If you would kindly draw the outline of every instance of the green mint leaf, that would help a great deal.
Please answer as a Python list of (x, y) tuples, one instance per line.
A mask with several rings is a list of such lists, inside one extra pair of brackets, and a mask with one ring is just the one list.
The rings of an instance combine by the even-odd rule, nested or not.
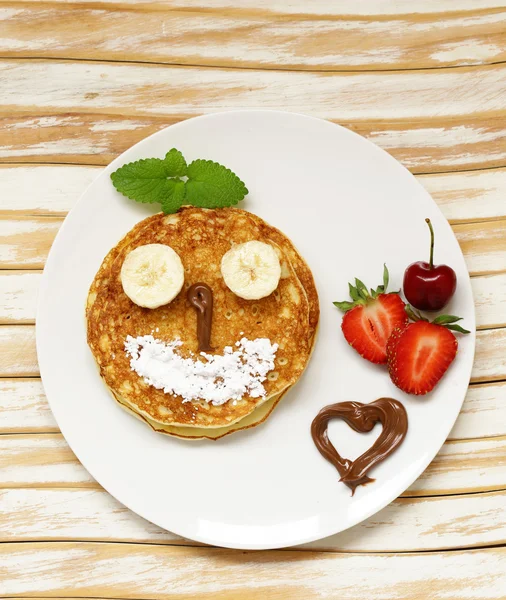
[(349, 288), (349, 294), (353, 301), (358, 301), (360, 298), (360, 296), (357, 289), (350, 283), (348, 284)]
[(150, 158), (152, 159), (144, 159), (124, 165), (111, 174), (111, 179), (114, 186), (119, 192), (131, 199), (144, 203), (162, 202), (170, 193), (172, 187), (169, 183), (167, 169), (164, 159)]
[[(144, 159), (123, 165), (110, 176), (115, 189), (129, 198), (142, 203), (161, 203), (164, 213), (174, 213), (185, 203), (204, 208), (216, 208), (236, 205), (248, 192), (243, 182), (231, 171), (223, 166), (208, 160), (196, 160), (188, 166), (185, 159), (179, 150), (172, 148), (163, 159), (156, 158)], [(186, 182), (180, 178), (189, 178)]]
[(383, 291), (386, 292), (389, 282), (389, 272), (385, 262), (384, 264), (383, 279)]
[(185, 197), (185, 182), (178, 178), (176, 178), (167, 180), (167, 196), (161, 201), (162, 209), (165, 214), (169, 214), (177, 212), (182, 205)]
[(440, 315), (434, 319), (433, 323), (436, 324), (447, 324), (454, 323), (461, 320), (463, 318), (455, 316), (442, 314), (444, 315)]
[(181, 152), (175, 148), (172, 148), (166, 155), (164, 161), (166, 166), (167, 176), (172, 177), (182, 177), (187, 175), (187, 164)]
[(207, 160), (195, 160), (188, 166), (187, 173), (188, 180), (186, 184), (186, 194), (185, 201), (195, 206), (205, 208), (221, 208), (235, 205), (244, 198), (248, 191), (245, 185), (232, 171), (220, 164)]
[(449, 329), (453, 331), (456, 331), (463, 334), (468, 334), (471, 332), (470, 331), (465, 329), (458, 325), (454, 324), (449, 324), (445, 326)]
[(333, 302), (334, 306), (335, 306), (340, 310), (344, 312), (346, 312), (351, 309), (355, 306), (353, 302), (350, 302), (344, 301), (342, 302)]

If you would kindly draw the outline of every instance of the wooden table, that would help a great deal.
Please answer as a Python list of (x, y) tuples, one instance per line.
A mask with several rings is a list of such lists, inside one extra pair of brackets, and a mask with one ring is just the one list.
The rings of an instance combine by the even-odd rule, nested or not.
[[(159, 599), (435, 599), (506, 599), (506, 2), (502, 0), (249, 0), (83, 0), (75, 5), (62, 0), (0, 0), (0, 376), (0, 596)], [(37, 291), (45, 258), (64, 217), (87, 185), (108, 162), (142, 138), (173, 123), (198, 114), (243, 107), (281, 108), (307, 113), (341, 123), (380, 145), (408, 167), (431, 193), (450, 222), (466, 256), (475, 296), (478, 328), (476, 355), (471, 385), (458, 422), (434, 462), (401, 498), (367, 521), (342, 534), (296, 549), (267, 552), (245, 552), (203, 547), (155, 527), (128, 511), (98, 486), (72, 454), (50, 413), (38, 375), (34, 324)]]

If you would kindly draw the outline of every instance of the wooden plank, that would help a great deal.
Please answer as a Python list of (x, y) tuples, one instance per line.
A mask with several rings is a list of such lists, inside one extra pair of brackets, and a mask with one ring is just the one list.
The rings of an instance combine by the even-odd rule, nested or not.
[(504, 379), (506, 372), (506, 353), (503, 351), (506, 346), (506, 329), (480, 331), (476, 337), (476, 344), (475, 357), (472, 374), (472, 382), (496, 381)]
[[(2, 325), (0, 329), (0, 377), (26, 377), (39, 375), (36, 359), (35, 340), (35, 327), (28, 325), (23, 326), (13, 325)], [(506, 343), (506, 328), (480, 331), (477, 332), (476, 352), (471, 381), (476, 383), (481, 382), (498, 381), (506, 379), (506, 355), (503, 350)]]
[(430, 70), (347, 73), (287, 72), (249, 69), (245, 70), (163, 66), (113, 63), (15, 59), (1, 61), (0, 66), (0, 109), (4, 114), (47, 115), (77, 111), (93, 114), (112, 114), (124, 116), (149, 116), (160, 115), (176, 118), (236, 108), (279, 108), (281, 99), (285, 110), (304, 112), (311, 106), (311, 114), (325, 118), (351, 121), (387, 119), (397, 121), (403, 119), (460, 118), (475, 115), (504, 116), (503, 94), (506, 77), (506, 65), (499, 64), (476, 69), (469, 67)]
[[(381, 20), (359, 17), (326, 18), (317, 16), (300, 18), (263, 12), (237, 14), (205, 10), (181, 11), (162, 7), (155, 12), (134, 6), (124, 9), (113, 6), (93, 7), (47, 3), (43, 6), (4, 3), (0, 7), (0, 55), (4, 57), (34, 57), (105, 60), (194, 65), (273, 69), (324, 70), (354, 70), (436, 68), (447, 66), (491, 64), (506, 60), (505, 11), (481, 11), (471, 15), (466, 13), (450, 14), (404, 15)], [(73, 25), (77, 21), (87, 36), (76, 36)]]
[(0, 377), (23, 376), (28, 377), (40, 375), (38, 364), (35, 343), (35, 327), (26, 325), (28, 326), (0, 326)]
[[(0, 378), (0, 433), (28, 433), (59, 432), (58, 426), (49, 407), (43, 388), (41, 380), (36, 378), (20, 379), (14, 379)], [(488, 402), (481, 402), (485, 404), (488, 406)], [(506, 428), (504, 434), (506, 435)]]
[(506, 436), (506, 382), (473, 385), (469, 387), (463, 406), (456, 422), (447, 439), (455, 440), (499, 436)]
[[(397, 552), (421, 550), (437, 550), (500, 544), (506, 541), (506, 491), (491, 493), (435, 497), (423, 499), (399, 499), (369, 519), (347, 531), (300, 547), (306, 549), (354, 552)], [(197, 544), (157, 527), (133, 513), (103, 490), (69, 489), (19, 489), (0, 490), (0, 516), (3, 526), (0, 532), (0, 542), (66, 541), (71, 540), (188, 545)]]
[(417, 496), (475, 492), (506, 488), (506, 438), (501, 437), (486, 439), (464, 440), (445, 443), (438, 454), (426, 470), (402, 496)]
[(173, 600), (196, 598), (207, 600), (229, 600), (240, 598), (247, 600), (282, 599), (301, 600), (330, 598), (329, 593), (343, 600), (362, 598), (387, 598), (393, 600), (420, 600), (420, 589), (426, 598), (438, 598), (495, 600), (504, 599), (504, 572), (506, 568), (506, 548), (495, 548), (466, 551), (396, 555), (319, 553), (301, 550), (258, 552), (240, 552), (222, 549), (80, 542), (7, 543), (0, 547), (0, 570), (5, 596), (41, 596), (41, 589), (46, 597), (98, 597)]
[[(39, 215), (44, 216), (65, 216), (74, 205), (87, 187), (101, 171), (99, 166), (0, 164), (0, 215), (9, 216)], [(442, 173), (416, 176), (417, 178), (431, 194), (448, 220), (453, 223), (500, 219), (506, 218), (506, 168), (450, 173)]]
[[(58, 426), (51, 412), (40, 380), (32, 378), (28, 379), (18, 378), (14, 379), (2, 378), (0, 382), (0, 433), (26, 433), (59, 432)], [(448, 439), (453, 440), (500, 436), (506, 436), (506, 382), (501, 383), (472, 385), (469, 389), (459, 417)]]
[[(48, 253), (63, 219), (58, 217), (0, 217), (0, 269), (39, 269), (43, 268)], [(471, 275), (480, 275), (504, 272), (506, 268), (506, 219), (488, 222), (457, 224), (453, 225), (453, 229), (462, 249)]]
[[(93, 167), (66, 165), (22, 165), (10, 166), (5, 164), (0, 166), (0, 214), (15, 216), (20, 215), (65, 216), (96, 176), (103, 170), (98, 167)], [(493, 212), (492, 206), (493, 200), (491, 199), (489, 206)], [(505, 175), (505, 190), (506, 188), (506, 173)]]
[[(402, 496), (444, 495), (501, 490), (506, 490), (506, 437), (496, 437), (483, 439), (446, 442), (434, 460), (423, 474)], [(14, 434), (0, 436), (0, 488), (27, 487), (41, 487), (62, 488), (73, 486), (98, 489), (98, 485), (78, 461), (60, 434)]]
[(58, 487), (78, 486), (93, 487), (98, 487), (98, 485), (78, 461), (61, 434), (41, 434), (37, 435), (0, 435), (0, 488), (17, 487), (35, 487), (39, 486)]
[(372, 517), (352, 528), (333, 536), (302, 546), (301, 548), (319, 550), (357, 552), (386, 552), (421, 551), (466, 548), (474, 546), (503, 544), (506, 528), (504, 521), (506, 506), (506, 495), (503, 491), (490, 493), (435, 497), (420, 499), (399, 498)]
[(118, 155), (142, 139), (182, 119), (157, 117), (140, 117), (132, 118), (120, 116), (75, 114), (55, 114), (39, 117), (34, 110), (34, 116), (0, 116), (0, 159), (10, 161), (72, 163), (83, 163), (89, 165), (106, 165)]
[(457, 224), (453, 226), (453, 229), (466, 260), (467, 266), (471, 275), (482, 275), (504, 271), (506, 267), (506, 220), (500, 220), (491, 222), (477, 223)]
[(495, 275), (472, 277), (471, 282), (475, 304), (477, 327), (481, 328), (506, 327), (506, 274), (499, 274)]
[[(162, 529), (143, 519), (125, 507), (103, 490), (34, 488), (30, 489), (19, 488), (0, 490), (0, 518), (3, 525), (0, 531), (0, 542), (84, 540), (89, 541), (110, 541), (141, 543), (195, 544)], [(493, 498), (490, 504), (492, 512), (496, 510)]]
[[(35, 315), (38, 289), (42, 273), (38, 271), (25, 271), (5, 270), (0, 272), (0, 324), (33, 324), (35, 320)], [(506, 272), (487, 276), (476, 276), (471, 279), (476, 311), (477, 329), (486, 329), (502, 327), (506, 326)]]
[[(147, 136), (191, 115), (185, 113), (172, 116), (156, 116), (100, 115), (83, 113), (69, 114), (67, 110), (60, 114), (54, 113), (40, 117), (35, 106), (29, 115), (0, 115), (0, 159), (11, 162), (30, 162), (81, 163), (89, 165), (106, 165), (119, 154)], [(493, 118), (488, 115), (469, 116), (463, 115), (456, 121), (435, 115), (429, 119), (377, 120), (352, 120), (344, 117), (328, 119), (348, 127), (382, 147), (415, 173), (427, 173), (500, 167), (506, 165), (506, 115), (496, 113)], [(252, 100), (245, 103), (245, 107), (260, 107), (252, 95)], [(302, 110), (309, 114), (317, 114), (309, 109), (309, 104)], [(87, 92), (92, 99), (97, 92)]]
[(496, 219), (506, 217), (506, 169), (487, 169), (476, 171), (423, 175), (416, 177), (433, 197), (447, 219), (452, 223)]
[(0, 324), (34, 324), (37, 301), (37, 296), (42, 274), (40, 271), (0, 271)]
[[(343, 15), (372, 17), (378, 19), (385, 15), (423, 15), (429, 13), (439, 14), (457, 12), (464, 13), (483, 11), (487, 9), (504, 8), (504, 0), (459, 0), (457, 7), (454, 0), (425, 0), (416, 4), (408, 1), (390, 0), (368, 0), (364, 2), (356, 2), (356, 0), (313, 0), (309, 3), (305, 0), (292, 0), (288, 3), (284, 0), (241, 0), (240, 4), (232, 0), (77, 0), (52, 0), (57, 5), (91, 5), (98, 8), (114, 6), (120, 8), (129, 8), (141, 6), (144, 11), (152, 10), (157, 11), (167, 8), (197, 12), (208, 12), (212, 10), (237, 15), (266, 13), (274, 18), (281, 15), (288, 15), (301, 18), (316, 15), (339, 20)], [(33, 3), (37, 4), (44, 3), (48, 0), (23, 0), (23, 4)], [(10, 4), (13, 0), (0, 0), (0, 4), (5, 3)]]
[(415, 119), (407, 121), (403, 120), (396, 122), (390, 120), (381, 127), (375, 123), (366, 123), (342, 120), (341, 124), (348, 126), (387, 151), (414, 173), (431, 173), (439, 171), (452, 171), (499, 167), (505, 166), (503, 150), (505, 135), (499, 128), (504, 118), (502, 114), (496, 113), (495, 119), (491, 119), (487, 116), (472, 117), (463, 115), (455, 120), (446, 118)]
[(64, 219), (49, 217), (17, 218), (19, 219), (0, 218), (0, 268), (42, 269), (51, 246), (58, 230)]

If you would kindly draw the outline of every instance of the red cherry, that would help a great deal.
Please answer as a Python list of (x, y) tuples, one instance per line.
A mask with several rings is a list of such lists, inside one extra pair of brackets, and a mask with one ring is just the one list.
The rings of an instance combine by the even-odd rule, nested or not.
[(446, 265), (433, 265), (434, 233), (430, 219), (426, 219), (431, 234), (430, 263), (420, 261), (410, 264), (407, 268), (404, 275), (403, 288), (404, 294), (409, 303), (413, 306), (421, 310), (432, 311), (437, 311), (441, 309), (449, 302), (455, 291), (457, 283), (456, 275), (453, 269)]

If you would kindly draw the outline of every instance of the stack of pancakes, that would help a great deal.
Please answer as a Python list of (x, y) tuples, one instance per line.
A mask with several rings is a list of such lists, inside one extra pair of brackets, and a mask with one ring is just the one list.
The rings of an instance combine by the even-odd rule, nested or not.
[[(88, 342), (100, 370), (101, 376), (119, 404), (159, 432), (190, 439), (208, 438), (217, 439), (229, 433), (256, 426), (268, 417), (281, 398), (303, 373), (312, 351), (319, 318), (318, 296), (310, 269), (287, 237), (255, 215), (239, 209), (231, 208), (209, 210), (185, 206), (175, 215), (156, 214), (137, 224), (106, 256), (90, 288), (86, 310)], [(205, 282), (213, 291), (214, 305), (211, 339), (212, 353), (223, 354), (225, 347), (235, 347), (236, 342), (244, 337), (250, 340), (265, 338), (278, 345), (274, 367), (263, 384), (267, 395), (260, 397), (243, 396), (240, 400), (215, 406), (203, 400), (183, 402), (181, 397), (166, 393), (149, 385), (132, 370), (124, 346), (127, 337), (150, 335), (167, 343), (179, 338), (183, 343), (178, 352), (185, 357), (198, 355), (197, 315), (185, 296), (191, 284)], [(179, 295), (170, 304), (154, 309), (142, 308), (132, 302), (123, 291), (120, 274), (124, 259), (135, 247), (155, 243), (169, 245), (178, 253), (185, 269), (185, 284)], [(270, 296), (257, 300), (242, 299), (229, 290), (222, 277), (220, 267), (222, 257), (233, 245), (257, 239), (273, 246), (280, 259), (282, 272), (278, 287)]]

